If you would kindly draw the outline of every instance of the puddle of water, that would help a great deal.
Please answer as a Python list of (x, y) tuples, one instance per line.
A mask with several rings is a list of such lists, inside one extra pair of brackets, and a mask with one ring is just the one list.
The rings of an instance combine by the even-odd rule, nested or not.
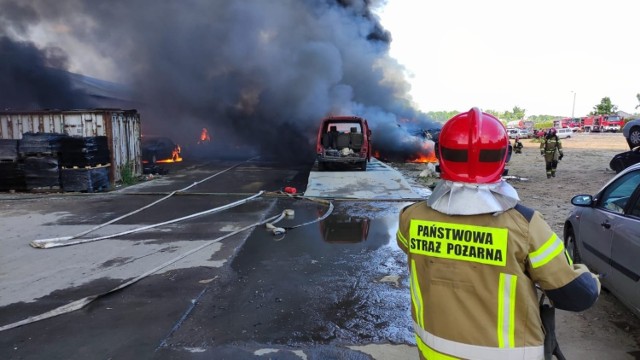
[[(399, 211), (405, 205), (396, 202), (382, 203), (361, 203), (336, 202), (334, 212), (323, 221), (288, 230), (284, 236), (275, 236), (266, 228), (256, 229), (246, 241), (230, 265), (235, 275), (215, 290), (208, 292), (185, 328), (208, 329), (206, 334), (189, 334), (188, 339), (176, 334), (180, 338), (194, 344), (210, 343), (214, 341), (216, 345), (247, 342), (301, 346), (307, 344), (365, 344), (380, 342), (414, 345), (414, 336), (411, 329), (410, 298), (406, 273), (406, 255), (394, 245)], [(325, 206), (307, 202), (296, 202), (286, 199), (277, 207), (295, 210), (294, 218), (281, 221), (276, 226), (287, 228), (316, 219), (327, 210)]]

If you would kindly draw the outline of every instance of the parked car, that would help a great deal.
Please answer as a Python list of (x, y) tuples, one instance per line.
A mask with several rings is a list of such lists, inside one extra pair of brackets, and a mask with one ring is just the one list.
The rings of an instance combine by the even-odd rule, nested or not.
[(640, 146), (640, 119), (633, 119), (635, 120), (628, 121), (625, 125), (622, 130), (623, 134), (625, 137), (630, 148), (631, 149)]
[(331, 166), (357, 166), (360, 170), (365, 171), (371, 156), (371, 130), (369, 129), (367, 120), (363, 118), (355, 116), (329, 116), (321, 120), (317, 135), (316, 150), (316, 155), (319, 171), (327, 170)]
[(572, 136), (573, 134), (573, 130), (570, 128), (561, 128), (556, 130), (556, 134), (559, 139), (568, 138)]
[(141, 150), (142, 162), (153, 164), (160, 162), (172, 162), (180, 160), (180, 147), (167, 137), (155, 136), (143, 136), (141, 140)]
[(533, 137), (533, 133), (531, 130), (527, 129), (518, 129), (518, 134), (519, 138), (524, 139), (528, 139)]
[(514, 139), (517, 137), (519, 137), (519, 129), (515, 128), (508, 128), (507, 131), (510, 139)]
[(591, 271), (600, 275), (602, 285), (640, 317), (640, 246), (640, 163), (627, 168), (615, 176), (595, 195), (577, 195), (570, 200), (574, 206), (564, 225), (564, 238), (565, 246), (575, 263), (585, 263)]
[(634, 164), (640, 163), (640, 146), (638, 146), (629, 151), (617, 154), (611, 160), (609, 165), (611, 169), (618, 173), (630, 166)]

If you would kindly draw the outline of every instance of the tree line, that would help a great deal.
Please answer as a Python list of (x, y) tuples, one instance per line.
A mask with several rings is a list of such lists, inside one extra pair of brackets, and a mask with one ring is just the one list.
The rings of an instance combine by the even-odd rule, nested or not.
[[(511, 111), (504, 111), (502, 112), (489, 109), (484, 111), (502, 120), (507, 122), (515, 120), (520, 120), (526, 117), (526, 110), (515, 105)], [(605, 97), (601, 99), (600, 103), (595, 105), (589, 115), (606, 115), (614, 113), (618, 110), (618, 106), (613, 104), (609, 97)], [(455, 110), (451, 111), (433, 111), (426, 113), (434, 120), (443, 123), (452, 117), (460, 113), (460, 111)], [(564, 117), (563, 116), (551, 115), (531, 115), (526, 118), (536, 124), (543, 123), (553, 123), (553, 120)], [(636, 109), (640, 108), (640, 92), (636, 96), (639, 103), (635, 108)]]

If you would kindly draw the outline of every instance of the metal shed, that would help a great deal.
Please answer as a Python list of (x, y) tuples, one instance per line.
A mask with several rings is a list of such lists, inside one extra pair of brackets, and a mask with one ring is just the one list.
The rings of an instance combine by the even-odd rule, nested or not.
[(23, 134), (30, 132), (37, 133), (57, 133), (83, 137), (107, 136), (111, 160), (110, 179), (112, 183), (121, 181), (123, 168), (129, 167), (135, 175), (142, 175), (141, 149), (140, 145), (141, 133), (140, 115), (137, 110), (107, 109), (56, 110), (24, 111), (0, 111), (0, 139), (22, 139)]

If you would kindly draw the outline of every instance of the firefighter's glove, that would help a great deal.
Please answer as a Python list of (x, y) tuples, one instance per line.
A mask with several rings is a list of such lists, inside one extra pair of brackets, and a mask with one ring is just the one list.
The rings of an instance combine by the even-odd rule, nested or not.
[(541, 151), (540, 154), (543, 155), (544, 155), (544, 151)]
[(586, 265), (574, 263), (573, 266), (574, 271), (580, 274), (585, 273), (589, 273), (594, 280), (595, 280), (597, 284), (598, 294), (599, 295), (601, 290), (601, 286), (600, 281), (598, 275), (591, 272), (590, 271)]
[(560, 154), (559, 156), (559, 160), (562, 160), (563, 158), (563, 154)]

